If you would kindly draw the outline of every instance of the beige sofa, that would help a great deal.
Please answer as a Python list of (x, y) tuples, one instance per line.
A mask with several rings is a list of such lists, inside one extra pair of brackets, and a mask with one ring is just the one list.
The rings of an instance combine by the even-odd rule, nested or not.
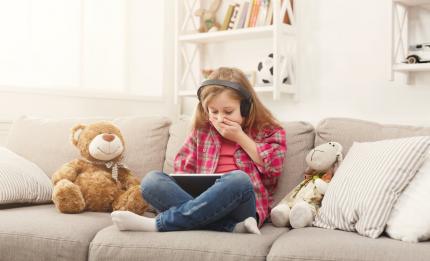
[[(163, 233), (137, 232), (120, 232), (113, 226), (108, 213), (87, 213), (72, 215), (58, 213), (52, 204), (25, 206), (3, 206), (0, 212), (0, 260), (181, 260), (352, 260), (430, 260), (430, 242), (411, 244), (390, 239), (384, 236), (377, 239), (366, 238), (354, 233), (313, 228), (289, 230), (285, 228), (277, 228), (268, 223), (261, 228), (262, 235), (238, 234), (204, 231), (169, 232)], [(288, 149), (285, 168), (275, 196), (276, 202), (302, 179), (302, 173), (305, 168), (305, 156), (310, 149), (316, 145), (333, 140), (343, 144), (346, 154), (353, 141), (370, 141), (382, 139), (419, 135), (430, 135), (430, 128), (390, 125), (382, 125), (375, 123), (351, 119), (330, 118), (322, 121), (315, 127), (305, 122), (289, 122), (283, 123), (287, 133)], [(184, 139), (188, 128), (188, 121), (183, 119), (172, 124), (165, 118), (156, 118), (129, 117), (113, 120), (122, 128), (127, 143), (126, 162), (140, 178), (150, 169), (162, 169), (167, 172), (172, 172), (173, 157)], [(20, 118), (13, 124), (6, 147), (35, 162), (49, 175), (63, 163), (78, 156), (75, 150), (68, 141), (69, 130), (76, 122), (89, 122), (93, 119), (45, 120), (38, 119)]]

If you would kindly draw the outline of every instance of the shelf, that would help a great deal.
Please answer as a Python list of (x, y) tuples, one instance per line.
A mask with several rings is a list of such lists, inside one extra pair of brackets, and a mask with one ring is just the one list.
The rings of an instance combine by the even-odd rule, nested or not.
[(415, 71), (430, 71), (430, 63), (419, 63), (417, 64), (394, 64), (393, 66), (393, 70), (396, 71), (410, 72)]
[[(255, 87), (254, 88), (255, 92), (260, 93), (272, 93), (274, 90), (273, 86), (257, 86)], [(178, 94), (179, 96), (188, 97), (195, 97), (197, 91), (192, 89), (190, 90), (180, 90)], [(295, 94), (294, 86), (292, 85), (282, 85), (280, 89), (281, 93), (291, 94)]]
[[(199, 7), (198, 3), (204, 2), (200, 0), (181, 1), (177, 0), (175, 7), (176, 12), (175, 49), (175, 82), (174, 86), (175, 94), (174, 100), (178, 107), (179, 113), (183, 105), (180, 101), (181, 98), (190, 97), (196, 97), (198, 82), (203, 78), (201, 74), (204, 65), (209, 67), (214, 65), (206, 60), (211, 57), (205, 51), (213, 51), (204, 47), (205, 45), (216, 44), (227, 42), (234, 42), (247, 45), (249, 41), (264, 39), (270, 41), (268, 49), (278, 63), (281, 57), (291, 56), (291, 60), (285, 66), (281, 71), (287, 70), (290, 79), (291, 85), (283, 85), (280, 78), (281, 70), (274, 70), (274, 78), (279, 80), (271, 86), (257, 86), (253, 89), (260, 95), (264, 92), (264, 96), (273, 95), (273, 100), (277, 100), (281, 98), (281, 94), (288, 94), (297, 97), (298, 85), (296, 85), (294, 72), (298, 31), (295, 21), (295, 15), (290, 1), (272, 0), (273, 24), (246, 28), (202, 33), (198, 33), (198, 23), (195, 22), (195, 13)], [(288, 12), (290, 24), (284, 23), (284, 15)], [(249, 55), (246, 52), (241, 55)]]
[[(273, 25), (268, 26), (262, 26), (250, 28), (237, 29), (233, 30), (222, 31), (203, 33), (188, 34), (180, 36), (179, 39), (180, 42), (195, 43), (207, 43), (229, 41), (236, 40), (259, 39), (273, 37), (275, 29)], [(290, 25), (286, 24), (281, 24), (281, 31), (286, 35), (295, 35), (295, 28)]]
[(180, 90), (178, 94), (178, 96), (190, 97), (197, 96), (196, 93), (198, 91), (194, 90)]
[[(264, 92), (272, 93), (274, 90), (273, 86), (255, 86), (254, 89), (257, 93), (266, 93)], [(294, 86), (289, 84), (287, 85), (282, 85), (280, 88), (280, 92), (282, 93), (291, 94), (295, 94)]]
[(412, 28), (418, 25), (410, 22), (411, 16), (409, 13), (412, 8), (421, 8), (430, 10), (430, 0), (392, 0), (390, 16), (390, 42), (388, 47), (390, 52), (389, 61), (389, 67), (388, 80), (392, 81), (397, 79), (396, 73), (400, 72), (403, 74), (400, 78), (406, 85), (413, 84), (413, 83), (410, 79), (414, 72), (430, 72), (430, 63), (425, 63), (409, 64), (402, 62), (411, 54), (410, 49), (410, 35), (409, 31), (413, 31)]
[(430, 5), (430, 0), (393, 0), (394, 2), (409, 6), (428, 5)]

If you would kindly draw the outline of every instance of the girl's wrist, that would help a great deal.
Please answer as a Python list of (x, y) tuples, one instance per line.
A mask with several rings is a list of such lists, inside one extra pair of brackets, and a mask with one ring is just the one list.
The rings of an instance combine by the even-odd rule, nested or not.
[(238, 138), (237, 142), (242, 148), (243, 146), (243, 145), (247, 143), (250, 138), (249, 137), (245, 132), (241, 132)]
[(257, 164), (262, 166), (263, 165), (263, 161), (261, 157), (258, 152), (257, 145), (257, 143), (250, 137), (244, 132), (240, 135), (238, 142), (238, 143), (242, 148), (251, 158), (253, 162)]

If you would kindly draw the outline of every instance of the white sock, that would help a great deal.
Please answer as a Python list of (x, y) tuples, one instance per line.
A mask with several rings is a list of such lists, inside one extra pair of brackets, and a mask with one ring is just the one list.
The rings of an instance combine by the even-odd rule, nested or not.
[(260, 235), (261, 233), (259, 230), (256, 219), (252, 217), (248, 217), (243, 221), (239, 223), (237, 223), (233, 231), (235, 233), (249, 233), (256, 234)]
[(150, 218), (138, 215), (132, 212), (128, 211), (115, 211), (111, 213), (112, 221), (120, 231), (126, 230), (143, 231), (153, 232), (157, 231), (156, 223), (154, 218)]

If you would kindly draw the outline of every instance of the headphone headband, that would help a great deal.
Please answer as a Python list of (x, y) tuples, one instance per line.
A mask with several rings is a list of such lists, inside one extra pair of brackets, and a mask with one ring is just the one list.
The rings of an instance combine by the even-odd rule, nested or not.
[(226, 87), (228, 87), (237, 91), (241, 94), (241, 96), (247, 100), (250, 100), (251, 96), (250, 94), (240, 83), (223, 80), (219, 80), (214, 79), (210, 80), (206, 80), (202, 82), (197, 92), (197, 96), (200, 101), (200, 94), (203, 87), (210, 85), (218, 85)]

